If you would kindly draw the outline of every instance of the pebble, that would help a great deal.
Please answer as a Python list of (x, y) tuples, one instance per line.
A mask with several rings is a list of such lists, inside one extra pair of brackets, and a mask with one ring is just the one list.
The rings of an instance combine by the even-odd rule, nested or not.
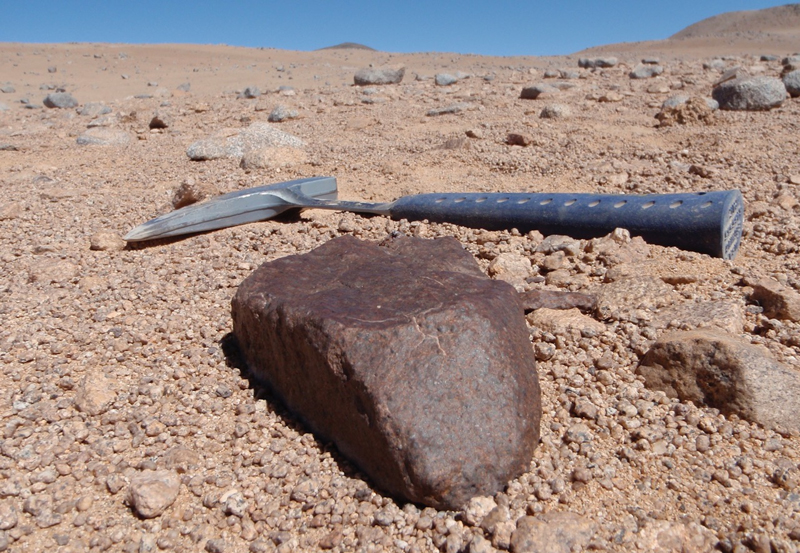
[(446, 73), (437, 73), (434, 78), (435, 84), (438, 86), (447, 86), (452, 85), (458, 82), (458, 79), (454, 76), (450, 74)]
[(138, 515), (144, 518), (155, 518), (164, 513), (176, 500), (180, 487), (180, 480), (175, 472), (166, 470), (146, 471), (136, 475), (131, 480), (128, 492), (128, 501)]

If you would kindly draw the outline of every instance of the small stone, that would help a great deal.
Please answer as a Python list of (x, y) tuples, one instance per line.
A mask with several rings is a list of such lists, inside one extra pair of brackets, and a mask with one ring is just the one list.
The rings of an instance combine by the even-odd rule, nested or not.
[(18, 516), (17, 509), (14, 504), (7, 500), (2, 500), (0, 503), (0, 531), (8, 530), (15, 527), (18, 522)]
[(290, 109), (283, 105), (277, 105), (271, 112), (268, 117), (268, 121), (273, 122), (282, 122), (287, 120), (296, 119), (299, 115), (298, 111)]
[(65, 92), (55, 92), (47, 95), (43, 101), (44, 105), (49, 108), (59, 108), (63, 109), (77, 107), (79, 102), (70, 94)]
[(162, 514), (176, 500), (180, 487), (180, 479), (175, 471), (162, 470), (158, 471), (147, 471), (134, 476), (131, 480), (128, 495), (128, 502), (141, 518), (153, 518)]
[(561, 104), (551, 104), (544, 107), (540, 113), (540, 118), (549, 119), (561, 119), (570, 117), (572, 114), (569, 106)]
[(550, 512), (537, 517), (527, 516), (517, 520), (517, 526), (511, 537), (511, 550), (515, 553), (533, 552), (540, 553), (569, 553), (583, 550), (596, 532), (596, 527), (591, 521), (571, 512)]
[(125, 249), (126, 243), (124, 239), (118, 234), (112, 231), (99, 231), (90, 236), (90, 250), (97, 251), (121, 251)]
[(227, 549), (227, 542), (223, 539), (211, 539), (206, 542), (205, 549), (206, 553), (224, 553)]
[(395, 68), (374, 68), (370, 67), (361, 69), (354, 74), (354, 85), (363, 86), (397, 84), (401, 82), (404, 76), (405, 71), (405, 67)]
[(446, 73), (437, 73), (434, 78), (435, 84), (438, 86), (448, 86), (457, 83), (458, 79), (454, 76)]
[(148, 125), (150, 129), (163, 129), (171, 127), (173, 123), (171, 116), (165, 112), (159, 111), (154, 114)]
[(192, 177), (187, 177), (175, 191), (173, 195), (172, 202), (173, 207), (177, 209), (199, 202), (208, 197), (210, 191), (208, 187), (201, 183), (199, 183)]
[(288, 133), (284, 132), (267, 122), (254, 122), (244, 130), (232, 129), (221, 129), (210, 136), (195, 142), (187, 148), (187, 155), (190, 159), (198, 161), (228, 158), (241, 159), (245, 151), (271, 147), (290, 147), (301, 148), (306, 144), (300, 139)]
[(603, 103), (614, 103), (622, 101), (624, 99), (623, 95), (618, 92), (614, 91), (610, 91), (603, 94), (598, 98), (598, 102)]
[(650, 389), (662, 391), (668, 396), (716, 408), (725, 414), (735, 414), (749, 421), (761, 424), (768, 428), (788, 432), (800, 432), (800, 420), (795, 414), (800, 411), (800, 373), (776, 361), (765, 347), (752, 344), (716, 330), (705, 329), (668, 334), (659, 339), (644, 356), (637, 370)]
[(640, 64), (633, 69), (629, 74), (630, 79), (645, 79), (654, 77), (662, 74), (664, 70), (662, 66), (658, 65), (650, 65)]
[(233, 493), (227, 494), (227, 497), (223, 496), (221, 500), (225, 514), (235, 516), (242, 519), (247, 513), (248, 504), (241, 492), (237, 491)]
[(257, 98), (261, 96), (261, 92), (259, 88), (255, 86), (249, 86), (244, 89), (238, 97), (246, 99), (252, 99)]
[(795, 70), (787, 73), (783, 75), (782, 80), (787, 91), (791, 97), (795, 98), (800, 96), (800, 70)]
[(527, 278), (531, 275), (532, 269), (531, 260), (527, 257), (513, 253), (500, 253), (489, 265), (488, 270), (488, 274), (494, 278), (506, 281), (515, 286), (522, 287), (525, 283)]
[(610, 68), (615, 66), (618, 62), (617, 58), (613, 57), (601, 57), (597, 58), (580, 58), (578, 63), (579, 67), (584, 68), (592, 69), (593, 68)]
[(460, 102), (441, 108), (437, 108), (430, 110), (425, 114), (428, 116), (436, 116), (450, 114), (456, 114), (466, 110), (470, 109), (471, 104), (464, 102)]
[(672, 522), (664, 520), (656, 520), (647, 522), (639, 531), (635, 542), (637, 551), (646, 551), (654, 553), (668, 553), (688, 551), (699, 553), (710, 553), (717, 550), (718, 538), (713, 531), (695, 522)]
[(754, 289), (748, 298), (752, 301), (756, 302), (763, 307), (765, 316), (776, 319), (786, 320), (794, 322), (800, 322), (800, 294), (772, 279), (765, 278), (760, 280), (746, 279), (746, 284)]
[(532, 144), (532, 139), (529, 135), (518, 133), (509, 133), (506, 138), (506, 144), (514, 146), (519, 146), (526, 147)]
[(7, 202), (9, 203), (0, 204), (0, 221), (13, 219), (17, 218), (20, 214), (22, 210), (19, 203), (15, 202)]
[(98, 127), (89, 129), (76, 138), (76, 143), (83, 146), (91, 145), (100, 146), (125, 146), (130, 144), (132, 140), (131, 135), (123, 130), (103, 127)]
[(112, 402), (116, 399), (116, 394), (113, 389), (112, 382), (100, 373), (99, 372), (92, 374), (88, 374), (84, 376), (78, 389), (75, 398), (75, 406), (81, 412), (94, 416), (99, 415), (107, 411)]
[(550, 290), (529, 290), (520, 294), (520, 298), (526, 312), (542, 308), (557, 309), (568, 309), (577, 308), (585, 312), (590, 312), (594, 310), (598, 299), (592, 295), (581, 293)]
[(757, 76), (755, 77), (741, 77), (723, 83), (713, 89), (712, 97), (720, 104), (720, 109), (727, 110), (746, 110), (750, 111), (769, 110), (781, 106), (785, 100), (787, 95), (786, 87), (780, 79), (773, 77)]
[(464, 522), (471, 526), (479, 526), (484, 517), (488, 515), (497, 505), (493, 497), (486, 496), (475, 496), (467, 504), (464, 510)]
[(90, 102), (85, 104), (78, 109), (78, 114), (83, 116), (94, 117), (111, 113), (112, 109), (104, 104), (95, 102)]
[(549, 332), (558, 336), (572, 336), (574, 332), (579, 336), (594, 336), (605, 331), (605, 325), (582, 313), (577, 308), (562, 310), (540, 308), (527, 315), (527, 319), (531, 326)]
[(547, 84), (539, 84), (523, 88), (520, 95), (520, 99), (537, 99), (541, 97), (551, 96), (558, 93), (559, 89), (554, 86)]

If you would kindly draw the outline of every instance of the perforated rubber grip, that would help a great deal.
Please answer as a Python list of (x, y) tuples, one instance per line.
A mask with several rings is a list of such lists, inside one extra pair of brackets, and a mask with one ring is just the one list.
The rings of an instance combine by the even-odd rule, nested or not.
[(414, 220), (426, 219), (432, 222), (447, 222), (473, 228), (496, 230), (515, 228), (522, 232), (538, 230), (544, 234), (560, 234), (581, 238), (601, 237), (617, 228), (627, 228), (631, 234), (640, 236), (650, 243), (680, 248), (732, 260), (739, 249), (743, 226), (744, 206), (741, 193), (737, 190), (671, 194), (631, 195), (516, 193), (424, 194), (402, 197), (391, 206), (391, 218)]

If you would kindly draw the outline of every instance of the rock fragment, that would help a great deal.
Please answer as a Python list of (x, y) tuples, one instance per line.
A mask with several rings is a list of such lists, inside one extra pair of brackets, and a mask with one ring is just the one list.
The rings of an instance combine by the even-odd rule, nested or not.
[(795, 98), (800, 96), (800, 69), (791, 71), (782, 76), (782, 80), (787, 91), (791, 97)]
[(78, 388), (75, 399), (75, 405), (78, 410), (89, 415), (96, 416), (105, 413), (116, 398), (116, 394), (110, 381), (102, 373), (92, 373), (84, 376)]
[(70, 94), (65, 92), (56, 92), (47, 95), (43, 101), (44, 105), (49, 108), (59, 108), (63, 109), (77, 107), (79, 102)]
[(559, 91), (559, 88), (549, 84), (542, 83), (523, 88), (520, 94), (520, 99), (537, 99), (541, 97), (556, 95)]
[(779, 431), (794, 433), (800, 432), (800, 420), (796, 415), (800, 407), (800, 372), (780, 363), (762, 346), (754, 345), (716, 330), (706, 329), (671, 333), (660, 338), (645, 355), (636, 371), (643, 376), (649, 388), (665, 392), (668, 396), (716, 408), (725, 414), (735, 414), (745, 419)]
[(199, 202), (208, 197), (210, 192), (209, 187), (197, 182), (194, 177), (187, 177), (175, 191), (173, 195), (172, 202), (173, 208), (178, 209)]
[(507, 282), (515, 286), (522, 287), (532, 272), (532, 266), (529, 258), (518, 254), (508, 252), (499, 254), (489, 265), (488, 270), (489, 275), (493, 277)]
[(94, 117), (111, 113), (111, 108), (101, 103), (94, 102), (90, 102), (85, 104), (78, 109), (78, 114), (83, 116)]
[(574, 551), (582, 551), (597, 531), (595, 524), (589, 520), (571, 512), (550, 512), (536, 517), (526, 516), (517, 521), (516, 527), (511, 538), (511, 552), (516, 553), (570, 553)]
[(405, 499), (440, 508), (459, 508), (474, 495), (491, 495), (527, 468), (537, 440), (541, 408), (535, 365), (518, 296), (509, 284), (488, 279), (455, 239), (428, 240), (400, 237), (379, 247), (346, 236), (330, 241), (306, 255), (285, 257), (263, 265), (242, 283), (233, 301), (234, 330), (250, 369), (269, 383), (290, 408), (366, 472), (378, 486)]
[(448, 86), (457, 83), (458, 79), (454, 76), (450, 74), (444, 73), (439, 73), (434, 76), (434, 81), (437, 86)]
[(121, 251), (126, 247), (126, 243), (118, 233), (111, 231), (99, 231), (90, 236), (90, 250), (99, 251)]
[(714, 88), (712, 96), (719, 104), (721, 110), (739, 110), (756, 111), (769, 110), (781, 106), (786, 99), (787, 91), (782, 80), (774, 77), (758, 76), (754, 77), (741, 77), (727, 81)]
[(640, 64), (635, 67), (629, 74), (630, 79), (648, 79), (662, 74), (664, 70), (662, 66), (658, 65)]
[(549, 290), (530, 290), (519, 294), (524, 308), (527, 311), (543, 308), (556, 309), (568, 309), (577, 308), (583, 311), (594, 311), (597, 300), (595, 296), (587, 294), (575, 292), (568, 292)]
[(711, 124), (714, 120), (714, 113), (715, 109), (714, 105), (710, 104), (708, 99), (696, 97), (691, 97), (684, 100), (682, 96), (677, 96), (665, 101), (660, 112), (656, 116), (659, 122), (659, 126), (665, 127), (677, 124), (686, 125), (684, 124), (700, 123)]
[(565, 309), (551, 309), (542, 307), (527, 315), (527, 319), (531, 326), (538, 328), (556, 335), (575, 337), (587, 337), (596, 336), (605, 331), (605, 325), (582, 313), (577, 308)]
[(191, 159), (197, 161), (219, 159), (226, 157), (240, 159), (246, 150), (270, 147), (285, 146), (300, 148), (306, 144), (300, 139), (265, 122), (255, 122), (245, 129), (240, 131), (236, 129), (223, 129), (204, 139), (194, 142), (187, 150), (187, 156)]
[(238, 98), (250, 99), (254, 99), (260, 97), (261, 93), (260, 89), (256, 86), (248, 86), (239, 94)]
[(299, 115), (298, 111), (289, 108), (283, 105), (278, 105), (271, 111), (268, 117), (268, 121), (273, 122), (282, 122), (287, 120), (296, 119)]
[(672, 287), (657, 277), (643, 275), (638, 277), (623, 278), (604, 285), (598, 290), (597, 313), (601, 319), (638, 320), (642, 316), (650, 316), (651, 312), (680, 301), (681, 297)]
[(157, 517), (166, 511), (176, 500), (180, 487), (180, 480), (177, 474), (170, 470), (160, 470), (158, 471), (146, 471), (135, 476), (131, 480), (128, 492), (128, 502), (139, 516), (146, 519)]
[(104, 127), (97, 127), (88, 129), (76, 139), (76, 143), (83, 146), (93, 145), (96, 146), (125, 146), (130, 144), (132, 140), (131, 135), (123, 130)]
[(571, 110), (568, 105), (560, 104), (551, 104), (544, 107), (540, 113), (540, 118), (549, 119), (561, 119), (569, 117), (572, 115)]
[(468, 103), (464, 102), (459, 102), (445, 107), (432, 109), (425, 114), (428, 116), (436, 116), (450, 114), (456, 114), (466, 110), (472, 106)]
[(148, 125), (149, 129), (165, 129), (171, 127), (173, 124), (173, 120), (171, 116), (167, 113), (163, 111), (157, 111), (153, 116), (150, 121)]
[(299, 148), (285, 147), (265, 147), (245, 150), (240, 163), (240, 167), (248, 171), (259, 169), (275, 169), (291, 167), (306, 162), (308, 156), (305, 151)]
[(405, 71), (405, 67), (395, 68), (377, 68), (368, 67), (359, 70), (354, 74), (354, 85), (363, 86), (397, 84), (401, 82), (404, 76)]
[(717, 550), (718, 539), (714, 532), (696, 522), (673, 522), (662, 520), (656, 520), (647, 523), (640, 531), (636, 540), (636, 549), (640, 551), (646, 551), (654, 553), (672, 553), (686, 551), (690, 551), (698, 553), (710, 553)]
[(765, 278), (756, 280), (749, 279), (745, 282), (754, 289), (750, 295), (749, 299), (758, 303), (764, 308), (764, 315), (771, 318), (787, 320), (794, 322), (800, 322), (800, 295), (792, 289), (772, 279)]
[(610, 68), (616, 66), (619, 60), (615, 57), (599, 57), (597, 58), (580, 58), (578, 63), (579, 67), (584, 68), (590, 69), (595, 68)]

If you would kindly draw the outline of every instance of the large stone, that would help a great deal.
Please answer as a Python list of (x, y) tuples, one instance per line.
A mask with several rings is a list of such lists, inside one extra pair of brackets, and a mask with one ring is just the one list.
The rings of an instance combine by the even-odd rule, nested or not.
[(720, 108), (724, 110), (745, 110), (752, 111), (767, 110), (778, 107), (783, 103), (787, 95), (786, 87), (780, 79), (773, 77), (757, 76), (755, 77), (741, 77), (724, 82), (713, 89), (712, 96), (719, 104)]
[(800, 372), (777, 362), (765, 347), (751, 344), (716, 330), (705, 329), (671, 333), (658, 340), (645, 355), (636, 371), (644, 377), (648, 387), (665, 392), (668, 396), (716, 408), (725, 414), (735, 414), (742, 418), (782, 432), (800, 433), (800, 418), (796, 417), (800, 409)]
[(538, 439), (541, 405), (535, 362), (518, 295), (508, 283), (488, 279), (455, 239), (426, 240), (402, 237), (378, 246), (347, 236), (332, 240), (308, 254), (286, 257), (264, 264), (242, 283), (232, 302), (234, 331), (250, 369), (270, 386), (321, 438), (332, 441), (382, 489), (408, 500), (444, 509), (458, 509), (474, 495), (491, 495), (527, 469)]
[(404, 77), (405, 67), (395, 68), (375, 68), (369, 67), (358, 70), (354, 76), (354, 84), (361, 86), (396, 84), (400, 83)]

